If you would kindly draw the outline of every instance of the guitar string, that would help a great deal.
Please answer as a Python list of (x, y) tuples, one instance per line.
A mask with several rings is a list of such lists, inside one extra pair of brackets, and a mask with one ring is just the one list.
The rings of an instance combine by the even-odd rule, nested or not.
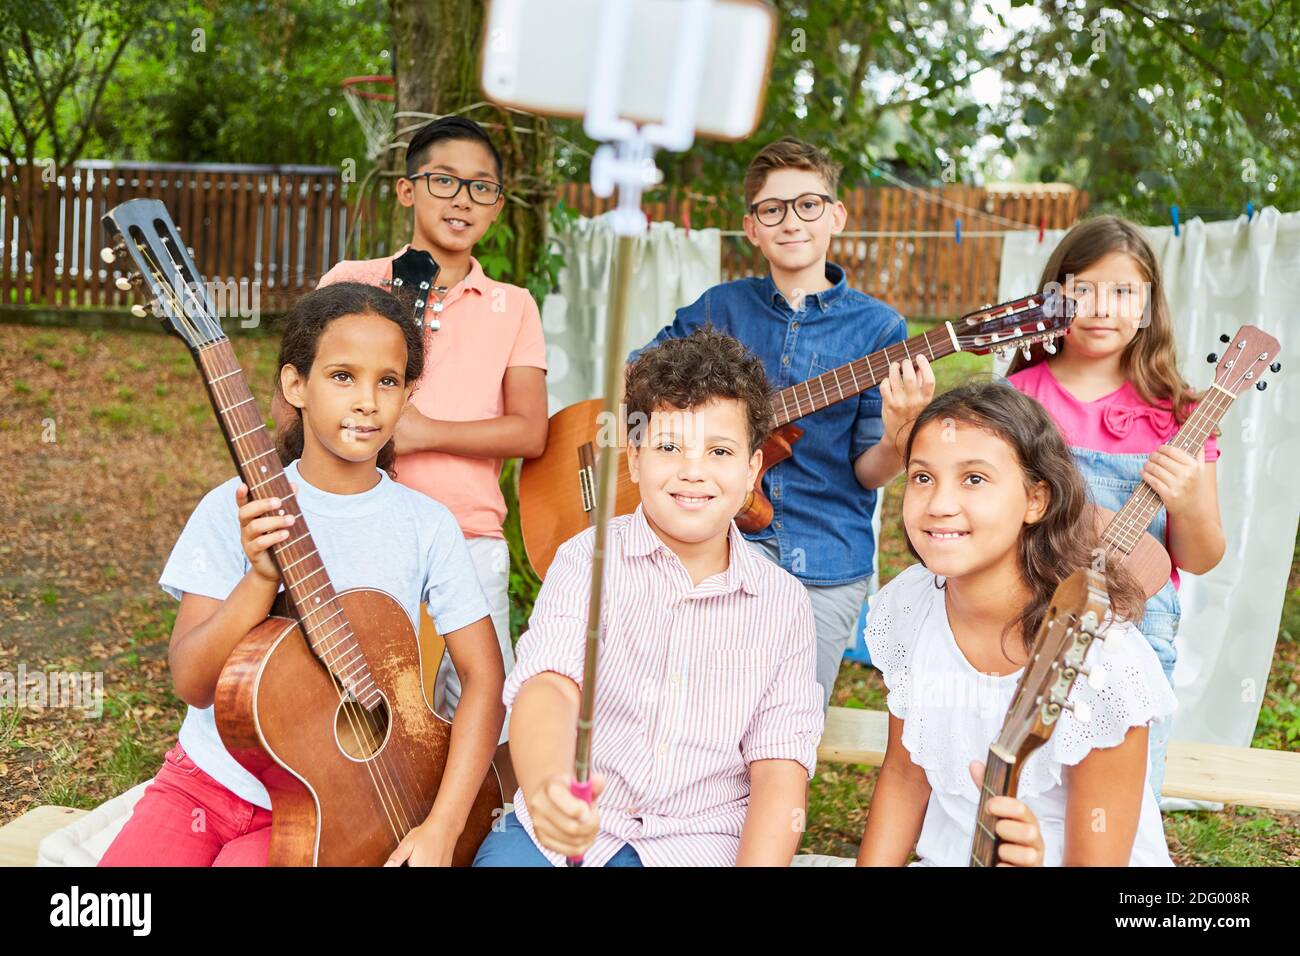
[[(1130, 498), (1112, 520), (1114, 531), (1111, 537), (1115, 540), (1106, 542), (1120, 549), (1126, 558), (1132, 552), (1155, 517), (1155, 512), (1164, 502), (1147, 482), (1140, 482)], [(1186, 451), (1203, 444), (1210, 427), (1204, 428), (1204, 435), (1197, 436), (1196, 432), (1200, 431), (1202, 408), (1206, 419), (1210, 417), (1209, 404), (1223, 397), (1216, 392), (1205, 400), (1194, 415), (1195, 421), (1188, 419), (1191, 428), (1180, 431), (1169, 444)], [(1151, 505), (1155, 506), (1143, 522), (1139, 516)], [(1220, 413), (1227, 409), (1226, 403), (1222, 409), (1214, 409)]]
[[(1163, 506), (1163, 501), (1151, 486), (1142, 481), (1129, 500), (1112, 521), (1115, 528), (1114, 541), (1107, 541), (1113, 548), (1118, 547), (1128, 556), (1146, 532), (1154, 513), (1142, 524), (1138, 516), (1149, 505)], [(1201, 401), (1196, 410), (1169, 444), (1188, 452), (1203, 445), (1215, 423), (1233, 402), (1235, 397), (1212, 389), (1210, 394)]]
[[(147, 262), (160, 291), (167, 295), (177, 316), (185, 323), (188, 330), (197, 338), (202, 337), (213, 338), (210, 331), (201, 333), (182, 303), (177, 300), (174, 290), (159, 264), (152, 262), (151, 251), (137, 240), (135, 244), (142, 256)], [(398, 832), (393, 819), (394, 814), (390, 808), (389, 802), (401, 810), (401, 817), (408, 827), (405, 832), (409, 832), (410, 824), (407, 815), (409, 808), (402, 805), (405, 801), (399, 801), (390, 781), (379, 781), (371, 764), (375, 761), (366, 760), (362, 761), (366, 766), (374, 788), (379, 797), (391, 830), (399, 841), (404, 836), (404, 832)], [(354, 737), (359, 740), (363, 737), (358, 731), (350, 709), (345, 706), (345, 700), (342, 687), (335, 678), (331, 669), (331, 680), (334, 684), (339, 695), (340, 703), (347, 714)], [(208, 384), (217, 392), (224, 392), (220, 383), (209, 380)], [(238, 444), (243, 439), (235, 438), (232, 431), (231, 443), (239, 450)], [(310, 637), (310, 626), (305, 619), (302, 624)], [(225, 391), (225, 399), (232, 399), (234, 396)], [(224, 403), (228, 409), (231, 402), (219, 402), (219, 408)], [(176, 265), (176, 272), (178, 276), (182, 274), (180, 267)], [(207, 378), (207, 371), (200, 362), (201, 369)], [(308, 617), (316, 611), (308, 611), (303, 617)], [(247, 459), (250, 454), (246, 452), (243, 456)], [(219, 333), (220, 337), (224, 339), (224, 333)], [(200, 314), (207, 309), (199, 309)], [(216, 343), (208, 342), (209, 346)], [(208, 321), (205, 315), (204, 322)], [(336, 600), (336, 596), (330, 599)], [(381, 765), (380, 769), (386, 769)]]
[[(952, 340), (938, 329), (933, 329), (859, 359), (773, 393), (773, 399), (779, 401), (790, 422), (876, 386), (887, 376), (891, 365), (911, 358), (913, 353), (908, 344), (920, 339), (925, 351), (918, 349), (916, 355), (929, 351), (932, 361), (952, 353), (934, 354), (935, 343), (930, 340), (931, 333), (938, 335), (941, 352)], [(1051, 338), (1054, 329), (1033, 330), (1026, 336), (1012, 336), (996, 343), (996, 348), (1005, 345), (1017, 348)], [(958, 344), (964, 348), (982, 348), (995, 343), (978, 341), (982, 336), (969, 333), (957, 333)], [(1039, 321), (1044, 313), (1040, 306), (1020, 314), (1019, 326)], [(855, 387), (847, 396), (838, 374), (846, 370)], [(830, 399), (827, 388), (828, 379), (833, 384), (839, 398)], [(871, 379), (871, 384), (864, 387), (856, 380), (859, 373)], [(819, 404), (813, 390), (814, 383), (822, 392), (823, 402)], [(791, 416), (788, 408), (792, 402), (797, 414)], [(798, 390), (802, 386), (807, 397), (800, 397)]]

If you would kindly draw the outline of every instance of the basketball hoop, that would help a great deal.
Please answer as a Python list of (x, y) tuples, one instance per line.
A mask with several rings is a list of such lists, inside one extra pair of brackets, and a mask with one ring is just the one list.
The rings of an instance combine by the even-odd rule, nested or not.
[(341, 82), (343, 94), (363, 131), (367, 144), (367, 158), (372, 162), (381, 156), (387, 148), (393, 136), (393, 117), (396, 97), (392, 91), (394, 80), (393, 76), (377, 75), (348, 77)]

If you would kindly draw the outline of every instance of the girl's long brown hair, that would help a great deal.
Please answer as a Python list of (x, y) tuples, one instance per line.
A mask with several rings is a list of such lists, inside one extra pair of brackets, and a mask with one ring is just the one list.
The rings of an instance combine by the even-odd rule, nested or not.
[[(1021, 468), (1026, 489), (1043, 482), (1049, 495), (1046, 511), (1038, 522), (1022, 527), (1017, 547), (1018, 567), (1032, 597), (1008, 625), (1003, 637), (1019, 627), (1026, 650), (1030, 650), (1056, 587), (1077, 569), (1094, 565), (1096, 555), (1105, 555), (1087, 504), (1086, 485), (1058, 429), (1044, 408), (1034, 399), (1001, 382), (977, 382), (960, 385), (935, 398), (914, 421), (902, 456), (905, 464), (910, 461), (915, 436), (929, 423), (960, 422), (978, 427), (1009, 443)], [(1103, 563), (1113, 614), (1133, 622), (1140, 620), (1146, 598), (1136, 581), (1119, 567)], [(908, 537), (908, 549), (920, 561), (920, 556)]]
[[(1103, 215), (1088, 219), (1075, 225), (1055, 248), (1044, 269), (1039, 284), (1039, 291), (1045, 291), (1051, 283), (1065, 288), (1067, 276), (1078, 274), (1107, 255), (1120, 252), (1133, 259), (1149, 288), (1147, 308), (1150, 323), (1141, 327), (1121, 355), (1121, 370), (1147, 404), (1170, 402), (1177, 422), (1181, 424), (1189, 413), (1189, 405), (1199, 398), (1178, 373), (1174, 335), (1159, 264), (1151, 247), (1136, 223), (1111, 215)], [(1028, 360), (1018, 351), (1007, 371), (1008, 375), (1044, 361), (1047, 356), (1040, 343), (1032, 346)]]
[[(372, 314), (391, 320), (402, 329), (407, 348), (407, 359), (404, 375), (407, 384), (417, 382), (424, 370), (424, 331), (414, 322), (412, 310), (407, 303), (378, 287), (356, 282), (343, 282), (316, 289), (301, 297), (286, 316), (277, 365), (276, 389), (279, 390), (279, 369), (291, 364), (304, 379), (309, 375), (316, 356), (319, 340), (329, 322), (345, 316)], [(300, 411), (284, 401), (280, 407), (290, 410), (293, 418), (277, 427), (276, 446), (283, 467), (302, 456), (304, 445), (303, 423)], [(395, 478), (395, 446), (391, 438), (378, 453), (376, 465)]]

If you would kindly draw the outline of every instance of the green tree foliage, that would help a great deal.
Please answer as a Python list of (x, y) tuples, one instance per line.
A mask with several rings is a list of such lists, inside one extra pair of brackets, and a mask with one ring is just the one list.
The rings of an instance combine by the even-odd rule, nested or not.
[(1300, 147), (1296, 133), (1300, 117), (1300, 7), (1292, 0), (1219, 0), (1165, 3), (1124, 0), (1050, 0), (1039, 7), (1044, 14), (1040, 26), (1024, 31), (997, 65), (1010, 88), (999, 110), (1013, 140), (1033, 155), (1032, 172), (1044, 179), (1063, 179), (1088, 190), (1096, 204), (1148, 221), (1169, 221), (1168, 206), (1178, 204), (1185, 216), (1202, 210), (1207, 218), (1222, 218), (1242, 211), (1246, 202), (1295, 210), (1300, 204)]
[(347, 157), (365, 165), (365, 140), (341, 94), (339, 82), (349, 75), (392, 74), (387, 4), (379, 0), (193, 0), (170, 6), (149, 32), (133, 42), (119, 67), (96, 130), (104, 154), (114, 158), (166, 161), (340, 165)]

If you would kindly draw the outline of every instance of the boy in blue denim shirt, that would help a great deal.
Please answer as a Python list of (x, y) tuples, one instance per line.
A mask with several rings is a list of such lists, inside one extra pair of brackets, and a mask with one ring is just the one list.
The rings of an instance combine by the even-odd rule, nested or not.
[[(839, 169), (819, 149), (790, 137), (768, 144), (752, 161), (745, 175), (745, 234), (763, 253), (770, 267), (768, 276), (743, 278), (713, 287), (684, 309), (645, 348), (685, 335), (708, 323), (740, 340), (763, 361), (773, 387), (781, 390), (906, 339), (906, 323), (894, 309), (847, 285), (843, 268), (826, 261), (831, 237), (843, 230), (848, 212), (835, 197)], [(913, 363), (895, 363), (881, 385), (798, 420), (805, 433), (790, 457), (767, 472), (762, 485), (775, 510), (771, 526), (748, 537), (764, 554), (800, 579), (810, 594), (818, 637), (817, 679), (827, 706), (845, 648), (849, 645), (873, 570), (874, 542), (872, 519), (878, 490), (902, 470), (901, 452), (911, 423), (934, 394), (934, 376), (925, 357), (917, 356)]]

